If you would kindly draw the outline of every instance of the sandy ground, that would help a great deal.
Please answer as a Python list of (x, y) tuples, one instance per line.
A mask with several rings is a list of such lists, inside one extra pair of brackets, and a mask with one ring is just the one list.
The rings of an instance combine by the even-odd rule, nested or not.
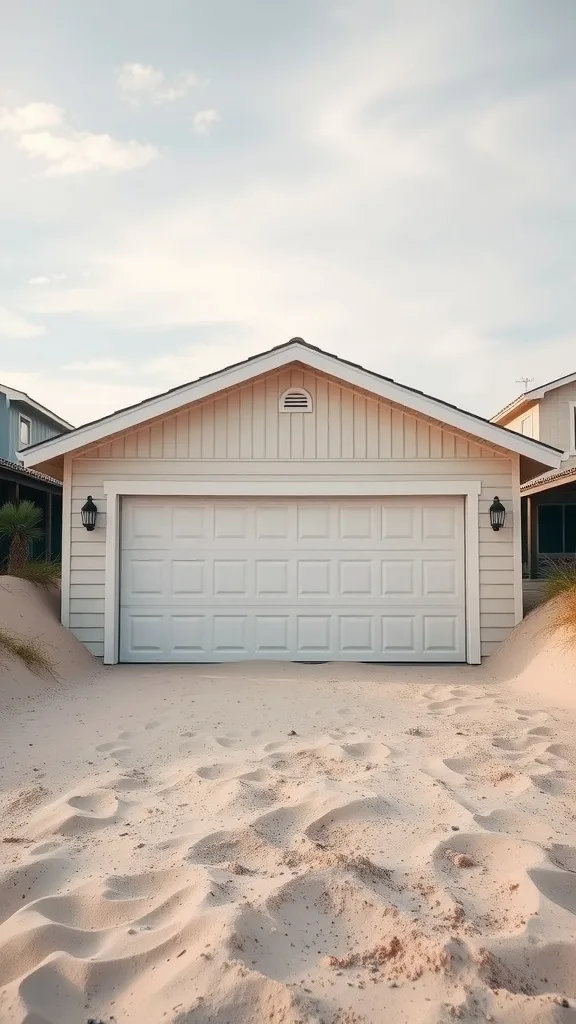
[[(4, 671), (6, 697), (0, 723), (0, 773), (3, 785), (0, 841), (0, 1022), (36, 1024), (209, 1024), (381, 1024), (492, 1020), (512, 1024), (576, 1021), (576, 715), (538, 693), (518, 695), (519, 679), (496, 683), (486, 669), (274, 664), (159, 668), (121, 667), (97, 673), (72, 647), (62, 662), (62, 680), (37, 687), (13, 665)], [(52, 642), (60, 641), (56, 622)]]

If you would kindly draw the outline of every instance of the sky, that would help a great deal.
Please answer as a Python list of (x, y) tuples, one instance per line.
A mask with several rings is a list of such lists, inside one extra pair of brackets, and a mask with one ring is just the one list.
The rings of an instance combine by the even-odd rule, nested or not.
[(576, 370), (576, 65), (576, 4), (571, 0), (482, 0), (289, 0), (104, 0), (86, 5), (69, 0), (21, 0), (4, 8), (0, 41), (0, 382), (22, 390), (77, 425), (297, 337), (471, 411), (490, 416), (522, 390), (524, 376), (538, 384)]

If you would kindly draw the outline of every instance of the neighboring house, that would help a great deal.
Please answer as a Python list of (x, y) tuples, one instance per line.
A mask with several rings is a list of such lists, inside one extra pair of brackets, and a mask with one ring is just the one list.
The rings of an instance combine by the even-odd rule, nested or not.
[[(45, 535), (44, 541), (35, 543), (34, 554), (58, 557), (61, 549), (61, 481), (23, 467), (18, 454), (20, 450), (72, 429), (71, 425), (23, 393), (0, 383), (0, 504), (10, 501), (31, 500), (43, 510)], [(0, 546), (0, 561), (7, 553), (5, 544)]]
[[(104, 662), (217, 662), (256, 658), (313, 662), (334, 660), (376, 662), (478, 662), (501, 642), (522, 616), (520, 482), (561, 464), (559, 451), (294, 339), (288, 343), (113, 414), (25, 452), (24, 463), (64, 480), (63, 621)], [(491, 530), (489, 510), (497, 494), (507, 512), (504, 529)], [(83, 529), (82, 509), (91, 495), (98, 511), (94, 530)]]
[(493, 422), (561, 449), (564, 453), (560, 467), (538, 475), (521, 486), (523, 530), (523, 567), (525, 575), (536, 579), (545, 572), (551, 561), (572, 560), (576, 557), (576, 372), (523, 393), (494, 417)]

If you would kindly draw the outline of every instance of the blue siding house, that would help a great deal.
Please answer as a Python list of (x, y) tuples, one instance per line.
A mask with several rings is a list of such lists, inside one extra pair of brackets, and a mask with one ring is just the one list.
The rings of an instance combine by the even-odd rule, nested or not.
[[(23, 468), (17, 454), (29, 446), (66, 432), (72, 429), (72, 425), (34, 400), (24, 393), (0, 384), (0, 505), (8, 501), (31, 500), (42, 509), (44, 516), (45, 539), (36, 544), (33, 554), (37, 556), (58, 557), (61, 551), (61, 483), (43, 474)], [(7, 552), (5, 544), (0, 547), (0, 562), (4, 561)]]

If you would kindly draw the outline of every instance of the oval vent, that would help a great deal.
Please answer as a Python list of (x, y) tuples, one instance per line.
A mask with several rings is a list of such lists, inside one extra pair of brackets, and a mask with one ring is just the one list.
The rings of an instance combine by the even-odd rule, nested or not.
[(280, 412), (287, 412), (297, 411), (301, 412), (312, 412), (312, 400), (310, 394), (302, 388), (291, 388), (283, 393), (280, 399)]

